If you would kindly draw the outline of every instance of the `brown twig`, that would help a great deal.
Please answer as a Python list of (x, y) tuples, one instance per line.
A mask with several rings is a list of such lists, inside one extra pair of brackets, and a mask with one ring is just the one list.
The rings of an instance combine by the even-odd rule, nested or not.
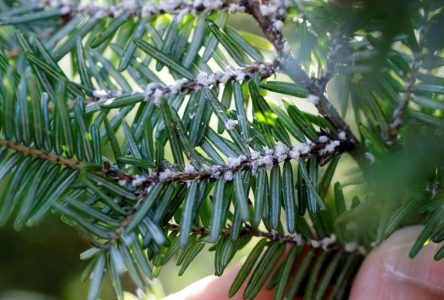
[(389, 146), (393, 144), (398, 135), (401, 128), (404, 122), (404, 118), (408, 108), (413, 91), (417, 78), (418, 73), (420, 68), (420, 55), (421, 54), (417, 53), (413, 62), (412, 70), (411, 71), (411, 75), (408, 82), (406, 90), (397, 108), (393, 114), (392, 120), (389, 126), (388, 131), (387, 137), (385, 143)]
[(404, 122), (404, 118), (408, 108), (413, 92), (413, 90), (417, 80), (417, 76), (420, 70), (422, 58), (422, 51), (424, 39), (424, 33), (426, 30), (426, 23), (428, 16), (429, 11), (425, 8), (423, 18), (423, 24), (420, 26), (418, 40), (418, 47), (414, 53), (414, 56), (410, 75), (404, 95), (400, 101), (399, 105), (396, 109), (393, 114), (391, 123), (388, 128), (387, 137), (385, 141), (386, 145), (390, 146), (394, 144), (395, 141)]
[[(248, 65), (245, 67), (239, 70), (245, 75), (244, 79), (248, 79), (256, 75), (260, 78), (265, 79), (271, 76), (275, 73), (278, 66), (278, 60), (273, 60), (272, 62), (257, 64)], [(197, 80), (188, 80), (180, 84), (180, 90), (174, 92), (177, 93), (181, 93), (188, 94), (195, 91), (202, 89), (202, 87)], [(99, 97), (94, 97), (86, 99), (85, 102), (86, 105), (93, 105), (99, 103), (103, 103), (113, 98), (118, 97), (111, 92), (109, 96)], [(168, 96), (172, 94), (173, 86), (175, 85), (169, 85), (156, 88), (164, 96)], [(223, 81), (225, 82), (236, 80), (236, 75), (233, 71), (229, 71), (231, 76), (227, 81)], [(221, 84), (223, 82), (217, 81), (213, 84), (213, 86)]]
[(285, 52), (286, 43), (283, 36), (282, 32), (276, 29), (272, 20), (268, 17), (263, 15), (259, 7), (260, 3), (255, 0), (242, 0), (248, 11), (258, 23), (265, 35), (274, 46), (279, 55), (283, 57), (280, 66), (282, 69), (292, 80), (305, 86), (310, 93), (318, 98), (315, 104), (320, 114), (324, 116), (337, 130), (345, 132), (349, 141), (352, 146), (349, 150), (350, 154), (362, 165), (366, 165), (365, 154), (358, 140), (350, 129), (348, 125), (342, 118), (325, 95), (325, 87), (326, 83), (319, 80), (310, 78), (297, 61), (290, 54)]
[(4, 139), (0, 139), (0, 146), (8, 148), (13, 150), (17, 152), (37, 157), (41, 159), (50, 161), (55, 163), (60, 164), (72, 169), (78, 169), (82, 166), (82, 162), (64, 157), (59, 155), (31, 147), (21, 144), (12, 143), (12, 142)]
[[(174, 174), (167, 178), (162, 180), (160, 173), (156, 172), (143, 178), (143, 182), (138, 186), (139, 194), (139, 198), (114, 234), (112, 238), (104, 243), (104, 246), (112, 244), (120, 240), (122, 234), (125, 232), (126, 228), (131, 221), (134, 215), (145, 200), (146, 191), (157, 183), (161, 182), (166, 182), (180, 184), (185, 184), (191, 181), (198, 180), (204, 180), (213, 181), (219, 178), (224, 178), (224, 175), (229, 173), (232, 174), (245, 170), (251, 170), (254, 168), (254, 164), (258, 159), (247, 158), (235, 167), (225, 166), (220, 166), (217, 170), (217, 174), (208, 171), (180, 172)], [(322, 164), (326, 163), (337, 154), (347, 151), (349, 146), (348, 142), (341, 143), (338, 148), (337, 147), (333, 153), (326, 153), (320, 156), (319, 153), (330, 141), (316, 144), (312, 147), (311, 151), (301, 156), (301, 159), (313, 155), (318, 156), (318, 161)], [(117, 181), (124, 180), (122, 181), (134, 180), (135, 178), (130, 175), (111, 169), (107, 170), (105, 169), (105, 173), (108, 177)], [(275, 164), (279, 163), (278, 158), (274, 157), (272, 163)], [(291, 159), (289, 156), (287, 159)]]
[[(219, 178), (223, 178), (225, 174), (229, 173), (233, 174), (245, 170), (252, 170), (254, 163), (259, 159), (245, 158), (242, 162), (235, 166), (218, 166), (216, 175), (211, 171), (178, 172), (165, 179), (161, 178), (160, 170), (154, 170), (153, 174), (145, 177), (142, 184), (136, 187), (135, 193), (139, 198), (128, 213), (111, 239), (104, 243), (104, 245), (109, 245), (118, 241), (135, 214), (143, 203), (148, 189), (160, 181), (179, 184), (185, 184), (190, 181), (197, 180), (204, 180), (213, 181)], [(80, 169), (83, 165), (87, 163), (45, 151), (29, 146), (9, 141), (5, 139), (0, 139), (0, 147), (5, 147), (14, 151), (39, 158), (45, 160), (73, 169)], [(326, 163), (335, 155), (347, 151), (349, 146), (347, 142), (343, 142), (332, 152), (327, 152), (321, 155), (318, 153), (333, 140), (326, 141), (328, 142), (314, 144), (309, 152), (301, 156), (301, 159), (308, 156), (313, 155), (317, 155), (320, 163)], [(105, 160), (101, 170), (95, 171), (95, 174), (106, 177), (118, 182), (123, 181), (127, 184), (131, 185), (136, 176), (121, 171), (112, 167), (110, 163)], [(280, 163), (278, 158), (273, 156), (272, 164)], [(266, 236), (268, 233), (261, 233), (261, 236)]]
[[(329, 237), (322, 239), (318, 238), (310, 239), (305, 238), (298, 234), (290, 235), (292, 234), (281, 235), (276, 232), (266, 232), (248, 225), (246, 225), (240, 229), (240, 237), (250, 237), (265, 238), (271, 241), (286, 243), (299, 246), (304, 246), (316, 249), (320, 248), (324, 251), (331, 251), (348, 248), (340, 244), (333, 238)], [(210, 236), (210, 230), (203, 227), (193, 227), (191, 231), (194, 234), (202, 236)], [(180, 232), (180, 225), (176, 224), (168, 223), (164, 226), (168, 231)], [(347, 252), (355, 252), (364, 255), (367, 250), (361, 246), (355, 246)], [(225, 237), (230, 236), (232, 227), (228, 226), (222, 230), (220, 235)]]

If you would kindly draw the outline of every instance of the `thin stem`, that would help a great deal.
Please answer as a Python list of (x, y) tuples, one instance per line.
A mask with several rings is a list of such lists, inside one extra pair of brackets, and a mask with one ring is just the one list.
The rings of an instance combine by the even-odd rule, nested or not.
[[(98, 175), (103, 176), (136, 188), (134, 192), (139, 198), (120, 225), (111, 239), (104, 243), (104, 246), (114, 243), (118, 241), (135, 214), (143, 203), (146, 195), (150, 187), (159, 182), (164, 182), (184, 184), (190, 181), (197, 180), (206, 180), (213, 181), (217, 179), (230, 180), (234, 173), (244, 170), (256, 171), (259, 168), (269, 168), (273, 165), (281, 162), (286, 159), (293, 159), (298, 160), (313, 155), (318, 156), (320, 163), (327, 163), (333, 156), (343, 152), (347, 149), (347, 143), (342, 143), (338, 140), (328, 139), (322, 143), (312, 144), (301, 144), (296, 147), (290, 148), (281, 143), (276, 144), (276, 150), (264, 155), (257, 153), (255, 157), (247, 157), (243, 156), (236, 158), (229, 158), (226, 166), (212, 166), (209, 170), (186, 172), (175, 172), (169, 169), (160, 172), (157, 170), (151, 175), (145, 177), (135, 176), (113, 168), (109, 162), (104, 162), (102, 170), (94, 172)], [(0, 147), (5, 147), (14, 151), (66, 166), (72, 169), (79, 169), (87, 162), (83, 162), (21, 144), (14, 143), (5, 139), (0, 139)], [(136, 181), (140, 183), (135, 184)]]
[(128, 1), (123, 1), (119, 4), (102, 6), (94, 3), (88, 3), (80, 4), (65, 0), (35, 0), (36, 4), (43, 8), (55, 9), (59, 10), (62, 16), (70, 16), (81, 15), (99, 18), (106, 18), (104, 17), (117, 18), (126, 15), (132, 17), (139, 17), (147, 19), (165, 14), (182, 15), (190, 13), (214, 11), (223, 9), (228, 10), (233, 13), (237, 11), (242, 11), (243, 9), (241, 5), (233, 6), (230, 4), (239, 4), (239, 0), (225, 0), (218, 2), (191, 1), (175, 0), (160, 1), (159, 3), (149, 2), (145, 4), (140, 4), (136, 2)]
[[(53, 153), (42, 150), (29, 146), (23, 144), (15, 143), (5, 139), (0, 139), (0, 147), (5, 147), (14, 151), (22, 154), (29, 155), (61, 165), (62, 165), (71, 169), (81, 169), (83, 166), (89, 164), (86, 162), (77, 160)], [(108, 174), (112, 174), (112, 177), (122, 179), (128, 180), (132, 180), (134, 177), (119, 170), (112, 168), (109, 162), (105, 161), (103, 165), (103, 169), (99, 171), (95, 171), (94, 173), (100, 176), (107, 176)]]
[[(14, 59), (18, 57), (23, 53), (22, 49), (23, 48), (17, 47), (10, 50), (6, 50), (5, 53), (6, 58), (9, 59)], [(37, 37), (39, 40), (43, 40), (51, 36), (56, 30), (56, 28), (51, 28), (46, 31), (42, 33), (37, 35)], [(63, 22), (62, 27), (66, 22), (67, 20), (63, 19)]]
[(402, 126), (404, 122), (404, 118), (408, 108), (413, 91), (417, 78), (418, 73), (420, 68), (420, 57), (419, 53), (417, 53), (413, 62), (413, 64), (410, 78), (409, 79), (406, 90), (398, 106), (394, 112), (391, 123), (388, 129), (388, 133), (386, 141), (385, 141), (387, 145), (392, 145), (397, 137)]
[[(363, 246), (361, 246), (354, 242), (348, 242), (343, 245), (338, 242), (335, 235), (333, 234), (329, 237), (321, 239), (309, 239), (305, 238), (299, 234), (292, 234), (280, 235), (276, 232), (266, 232), (246, 224), (240, 231), (240, 237), (248, 237), (265, 238), (271, 241), (285, 243), (300, 246), (304, 246), (315, 249), (319, 248), (325, 251), (332, 251), (340, 249), (350, 253), (357, 253), (361, 255), (366, 255), (368, 250)], [(113, 244), (117, 243), (121, 236), (132, 219), (133, 214), (131, 214), (122, 222), (122, 226), (117, 230), (114, 237), (103, 244), (102, 247), (108, 247)], [(204, 237), (209, 236), (211, 232), (208, 228), (202, 227), (193, 227), (190, 233)], [(163, 226), (166, 230), (179, 233), (181, 228), (179, 224), (168, 223)], [(227, 237), (231, 235), (231, 227), (228, 226), (221, 230), (220, 236)], [(136, 211), (143, 202), (143, 196), (134, 207)]]
[(358, 140), (350, 129), (349, 125), (344, 121), (329, 100), (325, 97), (325, 87), (326, 83), (319, 80), (310, 78), (291, 54), (285, 49), (287, 44), (284, 39), (282, 32), (277, 29), (272, 19), (263, 15), (260, 9), (260, 4), (255, 0), (247, 0), (246, 3), (247, 12), (251, 14), (258, 23), (265, 35), (273, 45), (281, 58), (280, 68), (294, 81), (303, 84), (311, 94), (316, 97), (315, 105), (320, 113), (335, 127), (337, 131), (343, 131), (352, 146), (349, 150), (350, 154), (362, 165), (367, 165), (364, 152)]
[[(157, 98), (179, 93), (184, 94), (188, 94), (201, 89), (204, 87), (216, 86), (231, 81), (248, 79), (256, 75), (261, 79), (265, 79), (275, 74), (278, 64), (277, 58), (269, 62), (248, 65), (243, 68), (235, 69), (227, 68), (226, 70), (217, 72), (212, 74), (203, 74), (203, 72), (199, 75), (205, 75), (203, 79), (188, 80), (182, 79), (177, 80), (175, 83), (167, 86), (155, 83), (149, 84), (144, 92), (145, 101), (150, 100), (156, 102), (160, 101)], [(86, 105), (95, 105), (103, 103), (108, 107), (113, 104), (113, 100), (117, 95), (121, 95), (121, 93), (99, 90), (94, 91), (94, 97), (86, 100)]]
[[(343, 249), (347, 252), (356, 252), (362, 255), (365, 255), (367, 251), (365, 247), (357, 245), (353, 242), (342, 245), (337, 242), (336, 238), (333, 234), (329, 237), (321, 239), (307, 239), (298, 234), (292, 234), (280, 235), (276, 232), (267, 232), (253, 227), (249, 225), (245, 225), (240, 231), (240, 237), (250, 237), (265, 238), (272, 241), (286, 243), (299, 246), (305, 246), (311, 248), (320, 248), (326, 251), (331, 251), (341, 249)], [(202, 236), (210, 236), (210, 230), (203, 227), (193, 227), (191, 233)], [(167, 229), (174, 232), (180, 232), (180, 225), (169, 223), (164, 226)], [(221, 231), (221, 236), (230, 236), (232, 227), (228, 226)]]
[(276, 144), (276, 149), (279, 145), (286, 150), (269, 150), (272, 152), (262, 155), (256, 151), (255, 156), (247, 157), (243, 155), (233, 158), (228, 158), (227, 165), (218, 165), (208, 166), (201, 170), (177, 172), (172, 168), (161, 170), (155, 170), (151, 175), (141, 176), (134, 176), (126, 174), (111, 168), (105, 168), (105, 172), (107, 176), (116, 180), (122, 180), (126, 181), (131, 180), (138, 182), (137, 184), (133, 183), (133, 185), (146, 188), (159, 182), (184, 183), (196, 180), (208, 180), (213, 181), (222, 178), (226, 180), (231, 180), (232, 175), (238, 172), (246, 170), (255, 172), (260, 168), (265, 168), (270, 169), (274, 164), (278, 164), (285, 160), (300, 160), (310, 156), (317, 156), (320, 164), (327, 164), (334, 156), (347, 151), (350, 146), (348, 141), (341, 141), (332, 139), (328, 139), (327, 141), (315, 143), (300, 144), (292, 148), (290, 148), (281, 143)]
[(139, 194), (139, 198), (137, 201), (131, 208), (127, 215), (122, 221), (118, 229), (115, 231), (113, 236), (108, 240), (104, 243), (102, 245), (103, 247), (107, 247), (118, 242), (121, 238), (122, 235), (138, 210), (140, 206), (144, 203), (145, 197), (147, 192), (145, 190), (140, 196)]
[(275, 26), (275, 21), (281, 21), (284, 16), (279, 14), (275, 20), (269, 17), (264, 15), (261, 10), (261, 3), (256, 0), (242, 0), (239, 2), (246, 6), (246, 12), (250, 14), (257, 22), (261, 28), (264, 34), (267, 38), (274, 46), (279, 56), (283, 56), (284, 54), (285, 40), (284, 42), (282, 31)]
[[(322, 240), (307, 240), (298, 235), (287, 235), (281, 236), (273, 232), (264, 232), (247, 225), (241, 231), (241, 236), (263, 237), (275, 241), (290, 243), (300, 245), (305, 245), (316, 248), (323, 247), (327, 250), (339, 249), (339, 245), (333, 241), (324, 239)], [(34, 156), (46, 160), (63, 165), (72, 169), (78, 169), (83, 164), (79, 161), (73, 160), (56, 154), (50, 153), (21, 144), (16, 144), (4, 139), (0, 139), (0, 146), (8, 148), (18, 152)], [(107, 246), (118, 241), (135, 214), (144, 201), (146, 192), (143, 192), (136, 203), (116, 231), (113, 237), (102, 245)], [(182, 173), (171, 179), (171, 181), (179, 181), (183, 182), (189, 180), (208, 177), (209, 173), (199, 172), (186, 174)], [(193, 228), (193, 233), (206, 236), (209, 235), (209, 230), (205, 228)], [(251, 160), (247, 160), (244, 164), (231, 169), (227, 168), (233, 172), (251, 166)], [(180, 231), (179, 225), (173, 224), (167, 224), (166, 226), (169, 230), (176, 231)], [(231, 228), (227, 227), (220, 233), (224, 236), (229, 236)], [(357, 251), (363, 252), (363, 248), (353, 247), (352, 252)], [(116, 176), (116, 170), (107, 170), (106, 173), (112, 173)], [(120, 176), (132, 177), (130, 175), (120, 173)], [(153, 185), (155, 181), (150, 181), (149, 186)]]
[[(210, 171), (179, 172), (175, 173), (169, 169), (144, 177), (131, 178), (138, 182), (137, 186), (141, 192), (138, 199), (111, 239), (104, 243), (104, 246), (112, 244), (118, 241), (140, 206), (145, 202), (145, 196), (150, 188), (158, 182), (164, 182), (184, 184), (194, 180), (204, 180), (213, 181), (218, 179), (227, 180), (231, 180), (234, 173), (246, 170), (254, 172), (259, 168), (265, 168), (269, 169), (274, 165), (286, 160), (293, 159), (298, 160), (313, 155), (320, 157), (317, 161), (326, 163), (336, 154), (344, 152), (347, 147), (347, 143), (344, 144), (337, 140), (327, 140), (322, 143), (314, 144), (302, 144), (291, 149), (279, 143), (274, 153), (266, 154), (262, 156), (258, 153), (255, 157), (249, 157), (241, 156), (237, 158), (230, 158), (226, 166), (212, 166)], [(114, 174), (112, 169), (105, 174), (117, 181), (131, 179), (128, 175), (124, 178), (121, 173)]]
[[(96, 175), (105, 176), (118, 182), (122, 182), (137, 188), (136, 194), (141, 194), (152, 185), (159, 182), (166, 182), (183, 184), (195, 180), (215, 180), (219, 178), (227, 178), (228, 173), (232, 175), (237, 172), (245, 170), (255, 171), (259, 168), (268, 168), (273, 165), (281, 162), (286, 159), (293, 159), (298, 160), (315, 154), (319, 159), (320, 163), (325, 164), (336, 155), (347, 151), (348, 147), (347, 142), (327, 138), (326, 142), (318, 143), (300, 144), (292, 148), (286, 147), (283, 143), (279, 143), (275, 146), (285, 147), (280, 152), (274, 151), (270, 154), (261, 155), (259, 153), (254, 157), (250, 157), (242, 156), (234, 158), (228, 158), (227, 165), (210, 166), (202, 170), (177, 172), (172, 169), (154, 169), (152, 175), (142, 176), (137, 176), (126, 173), (111, 166), (110, 162), (104, 161), (101, 171), (95, 171)], [(29, 155), (74, 169), (79, 169), (88, 163), (63, 156), (22, 144), (12, 142), (5, 139), (0, 139), (0, 147), (5, 147), (20, 153)]]
[(390, 125), (389, 125), (387, 137), (385, 142), (388, 146), (393, 145), (395, 141), (404, 122), (404, 118), (408, 108), (413, 92), (413, 90), (417, 80), (417, 76), (420, 70), (422, 57), (422, 51), (424, 39), (424, 33), (426, 29), (426, 25), (424, 23), (426, 23), (428, 16), (428, 9), (424, 10), (423, 22), (419, 30), (418, 43), (418, 47), (414, 54), (412, 65), (411, 72), (406, 89), (404, 95), (400, 101), (399, 106), (395, 110), (393, 114), (392, 120)]
[(21, 144), (17, 144), (5, 139), (0, 139), (0, 146), (8, 148), (13, 150), (17, 152), (29, 155), (53, 162), (57, 164), (60, 164), (72, 169), (78, 169), (82, 166), (82, 162), (75, 160), (67, 158), (63, 156), (48, 152), (31, 147)]

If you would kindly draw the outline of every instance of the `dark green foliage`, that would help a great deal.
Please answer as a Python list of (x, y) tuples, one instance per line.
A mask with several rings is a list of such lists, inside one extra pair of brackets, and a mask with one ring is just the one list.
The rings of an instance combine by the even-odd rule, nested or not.
[[(123, 299), (122, 275), (127, 272), (137, 287), (146, 292), (151, 280), (174, 256), (182, 276), (206, 249), (215, 253), (215, 274), (221, 276), (237, 252), (247, 247), (249, 253), (228, 294), (231, 298), (245, 282), (244, 298), (254, 298), (262, 288), (275, 288), (275, 300), (302, 296), (307, 299), (346, 299), (352, 277), (366, 253), (400, 227), (424, 223), (424, 229), (409, 253), (413, 258), (426, 244), (444, 241), (442, 176), (444, 85), (442, 70), (444, 45), (437, 32), (443, 22), (444, 7), (437, 1), (374, 1), (355, 1), (307, 1), (302, 4), (266, 4), (276, 13), (265, 14), (258, 1), (227, 2), (207, 10), (204, 5), (183, 12), (180, 5), (155, 10), (149, 18), (139, 11), (105, 12), (105, 17), (63, 6), (34, 5), (31, 1), (0, 0), (0, 224), (12, 223), (17, 231), (38, 224), (52, 212), (89, 239), (92, 247), (80, 256), (89, 261), (82, 278), (92, 278), (89, 299), (97, 299), (105, 276), (109, 276), (119, 299)], [(247, 33), (231, 12), (231, 2), (239, 4), (258, 24), (264, 35)], [(436, 260), (444, 258), (444, 247), (436, 252)]]

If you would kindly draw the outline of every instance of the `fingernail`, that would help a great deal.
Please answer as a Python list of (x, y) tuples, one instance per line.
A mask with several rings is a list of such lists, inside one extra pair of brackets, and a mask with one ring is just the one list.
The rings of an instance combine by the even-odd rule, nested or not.
[(434, 253), (438, 250), (438, 245), (431, 243), (425, 246), (416, 257), (412, 259), (408, 256), (411, 248), (419, 233), (419, 229), (408, 229), (403, 232), (397, 233), (398, 236), (394, 236), (392, 240), (388, 240), (383, 250), (382, 260), (384, 273), (383, 277), (391, 282), (396, 286), (401, 289), (413, 290), (417, 293), (423, 293), (432, 299), (437, 297), (444, 298), (444, 261), (436, 262), (433, 258)]
[(414, 259), (410, 259), (408, 255), (411, 247), (424, 227), (418, 226), (403, 229), (396, 232), (368, 255), (356, 276), (350, 296), (350, 300), (398, 299), (409, 300), (428, 299), (426, 300), (444, 299), (444, 260), (437, 262), (433, 260), (433, 256), (436, 251), (437, 246), (429, 245), (425, 246)]

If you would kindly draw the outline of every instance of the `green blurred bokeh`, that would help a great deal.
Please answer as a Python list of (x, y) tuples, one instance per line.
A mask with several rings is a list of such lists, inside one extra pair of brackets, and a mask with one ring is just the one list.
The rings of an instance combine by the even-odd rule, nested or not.
[[(38, 227), (28, 229), (21, 232), (16, 232), (9, 227), (0, 229), (0, 300), (51, 300), (55, 299), (70, 300), (86, 299), (87, 295), (89, 282), (80, 282), (81, 274), (86, 264), (79, 259), (79, 253), (88, 248), (88, 242), (80, 237), (78, 233), (60, 221), (56, 217), (52, 217)], [(177, 275), (179, 268), (172, 263), (165, 266), (161, 274), (160, 279), (165, 295), (179, 290), (196, 280), (213, 272), (213, 254), (207, 251), (202, 251), (197, 260), (185, 273), (181, 278)], [(102, 290), (102, 299), (115, 299), (114, 292), (108, 280)], [(124, 281), (126, 291), (136, 294), (135, 287), (127, 277)], [(242, 257), (246, 249), (232, 260), (235, 261)]]

